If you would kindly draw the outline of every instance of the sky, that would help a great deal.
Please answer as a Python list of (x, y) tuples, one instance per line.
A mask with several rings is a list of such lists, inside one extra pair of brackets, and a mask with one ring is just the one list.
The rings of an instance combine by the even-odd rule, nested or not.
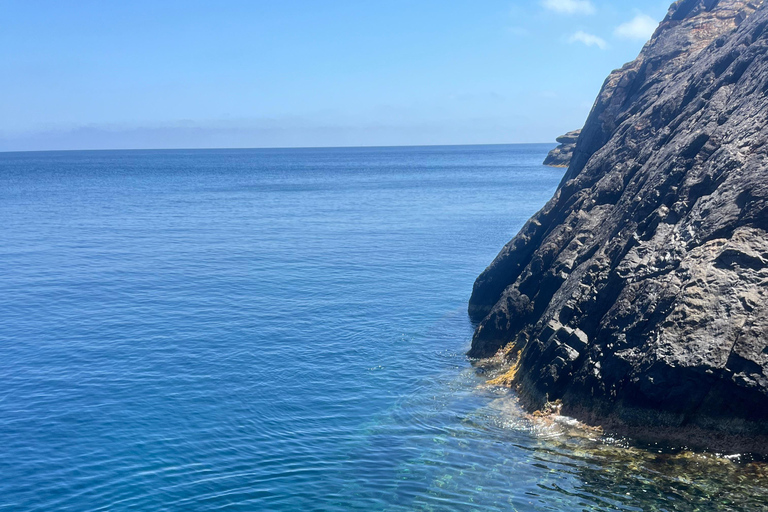
[(671, 0), (416, 0), (130, 0), (0, 0), (0, 151), (84, 149), (365, 146), (552, 142), (557, 135), (582, 126), (608, 72), (634, 59), (668, 9)]

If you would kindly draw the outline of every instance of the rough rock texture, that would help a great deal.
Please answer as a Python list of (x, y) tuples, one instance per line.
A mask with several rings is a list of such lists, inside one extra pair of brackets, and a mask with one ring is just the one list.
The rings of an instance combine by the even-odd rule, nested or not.
[(555, 167), (568, 167), (572, 157), (581, 129), (572, 131), (571, 131), (557, 138), (556, 140), (559, 144), (558, 146), (549, 152), (543, 163), (545, 165)]
[(611, 74), (607, 79), (578, 140), (573, 159), (553, 199), (525, 225), (476, 281), (468, 311), (477, 325), (469, 356), (485, 358), (506, 345), (508, 357), (519, 359), (515, 381), (527, 406), (538, 409), (548, 400), (563, 399), (565, 413), (636, 436), (668, 439), (694, 446), (768, 453), (768, 2), (733, 0), (682, 0), (675, 3), (637, 59)]

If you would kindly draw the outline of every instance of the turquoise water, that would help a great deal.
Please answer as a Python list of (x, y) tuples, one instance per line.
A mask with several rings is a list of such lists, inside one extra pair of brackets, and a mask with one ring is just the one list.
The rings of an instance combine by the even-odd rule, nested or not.
[(465, 359), (472, 330), (465, 311), (473, 281), (503, 245), (553, 193), (563, 171), (540, 166), (549, 145), (420, 148), (0, 153), (0, 511), (234, 510), (274, 511), (546, 510), (754, 510), (767, 508), (765, 466), (714, 457), (631, 448), (625, 442), (571, 428), (567, 423), (536, 423), (521, 413), (513, 392), (485, 385), (486, 377)]

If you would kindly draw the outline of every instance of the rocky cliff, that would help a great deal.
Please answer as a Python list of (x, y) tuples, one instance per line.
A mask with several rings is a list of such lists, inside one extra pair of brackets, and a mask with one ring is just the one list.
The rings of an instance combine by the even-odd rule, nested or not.
[(555, 140), (560, 144), (558, 146), (549, 152), (543, 163), (543, 165), (555, 167), (567, 167), (569, 165), (581, 131), (580, 129), (566, 133)]
[(528, 408), (541, 408), (547, 400), (563, 399), (563, 413), (641, 438), (665, 439), (701, 447), (768, 453), (768, 118), (768, 2), (736, 0), (682, 0), (675, 3), (637, 59), (611, 74), (606, 80), (578, 140), (570, 166), (553, 198), (522, 229), (476, 281), (469, 306), (470, 317), (478, 323), (469, 356), (486, 358), (503, 348), (506, 357), (516, 362), (515, 385)]

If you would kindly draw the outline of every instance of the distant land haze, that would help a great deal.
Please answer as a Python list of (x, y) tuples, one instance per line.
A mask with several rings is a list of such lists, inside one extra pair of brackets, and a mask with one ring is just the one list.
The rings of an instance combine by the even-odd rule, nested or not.
[(193, 148), (433, 145), (554, 141), (555, 137), (584, 123), (596, 92), (609, 71), (634, 58), (667, 9), (666, 0), (600, 2), (596, 0), (490, 0), (481, 4), (451, 1), (361, 3), (349, 1), (224, 2), (179, 1), (93, 2), (63, 3), (10, 0), (0, 4), (0, 16), (7, 20), (0, 37), (5, 52), (0, 57), (0, 151), (64, 149)]
[(90, 126), (29, 132), (15, 135), (5, 135), (0, 141), (0, 151), (14, 151), (101, 149), (176, 149), (225, 148), (290, 148), (313, 147), (353, 147), (488, 144), (505, 144), (512, 140), (525, 143), (550, 142), (546, 124), (530, 124), (528, 130), (507, 120), (478, 119), (463, 126), (437, 123), (405, 125), (321, 125), (285, 123), (279, 121), (236, 125), (218, 124), (179, 123), (154, 127), (114, 127)]

